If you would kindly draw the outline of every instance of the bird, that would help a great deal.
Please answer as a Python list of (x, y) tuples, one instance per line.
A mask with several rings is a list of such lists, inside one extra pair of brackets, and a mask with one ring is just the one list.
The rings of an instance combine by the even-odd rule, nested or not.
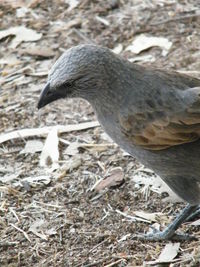
[(134, 237), (138, 239), (154, 241), (173, 240), (192, 240), (195, 236), (177, 232), (180, 225), (196, 212), (198, 214), (200, 201), (200, 79), (176, 72), (132, 63), (123, 57), (114, 53), (108, 48), (93, 44), (81, 44), (70, 48), (64, 52), (50, 69), (46, 85), (41, 92), (38, 102), (39, 109), (54, 101), (64, 98), (82, 98), (86, 100), (92, 105), (98, 120), (106, 133), (124, 150), (143, 164), (157, 173), (180, 198), (188, 204), (181, 212), (164, 230), (145, 234), (138, 233)]

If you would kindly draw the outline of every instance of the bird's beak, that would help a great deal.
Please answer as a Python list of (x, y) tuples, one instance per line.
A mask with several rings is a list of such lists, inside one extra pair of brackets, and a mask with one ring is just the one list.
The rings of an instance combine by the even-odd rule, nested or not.
[(48, 97), (50, 94), (50, 83), (47, 83), (43, 90), (42, 91), (39, 98), (38, 105), (37, 104), (38, 109), (42, 108), (43, 107), (49, 103), (50, 101), (49, 102), (49, 97)]

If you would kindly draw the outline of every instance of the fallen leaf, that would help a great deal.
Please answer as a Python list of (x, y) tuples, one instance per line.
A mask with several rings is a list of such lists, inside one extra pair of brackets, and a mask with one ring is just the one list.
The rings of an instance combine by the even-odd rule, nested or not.
[(6, 30), (4, 30), (0, 31), (0, 40), (8, 36), (14, 35), (15, 36), (11, 42), (10, 46), (11, 48), (15, 48), (22, 42), (29, 42), (36, 41), (40, 39), (41, 39), (42, 35), (41, 33), (37, 33), (37, 32), (31, 29), (29, 29), (23, 26), (18, 26), (16, 27), (12, 27)]
[(168, 40), (169, 39), (163, 37), (159, 37), (147, 36), (143, 34), (141, 34), (134, 39), (131, 45), (130, 45), (124, 50), (129, 51), (130, 51), (136, 54), (138, 54), (145, 50), (146, 50), (152, 47), (160, 47), (162, 50), (162, 55), (165, 56), (166, 56), (168, 52), (172, 45), (172, 42)]
[(159, 256), (157, 260), (153, 261), (145, 262), (149, 265), (154, 265), (164, 263), (176, 262), (174, 261), (177, 261), (173, 259), (177, 256), (177, 255), (179, 251), (180, 245), (180, 243), (169, 243), (168, 245), (167, 243)]
[(50, 164), (51, 166), (52, 171), (58, 168), (59, 168), (58, 159), (59, 161), (59, 154), (58, 145), (59, 141), (58, 137), (58, 133), (57, 126), (50, 131), (48, 135), (41, 154), (40, 159), (40, 166), (44, 167), (48, 167)]
[(170, 244), (166, 244), (159, 257), (157, 261), (157, 262), (161, 263), (170, 262), (177, 256), (180, 246), (180, 243), (168, 243)]
[(119, 185), (123, 183), (124, 181), (124, 173), (122, 169), (123, 168), (118, 167), (113, 169), (112, 169), (108, 175), (103, 179), (102, 179), (95, 184), (92, 189), (96, 190), (98, 192), (102, 191), (103, 189)]
[(27, 153), (34, 154), (34, 153), (42, 151), (43, 145), (43, 143), (41, 141), (37, 140), (30, 140), (28, 141), (27, 141), (25, 146), (23, 150), (20, 151), (20, 154), (25, 154)]

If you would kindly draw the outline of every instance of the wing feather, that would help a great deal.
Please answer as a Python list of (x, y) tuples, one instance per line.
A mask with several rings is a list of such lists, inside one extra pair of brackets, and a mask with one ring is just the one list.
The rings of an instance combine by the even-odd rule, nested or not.
[[(120, 112), (119, 117), (120, 126), (123, 133), (136, 145), (141, 146), (145, 149), (154, 150), (162, 150), (173, 146), (196, 141), (200, 138), (200, 87), (186, 90), (181, 92), (182, 95), (179, 95), (179, 107), (177, 108), (178, 112), (176, 110), (172, 105), (172, 108), (164, 106), (162, 107), (157, 104), (155, 98), (153, 107), (149, 110), (148, 105), (145, 105), (145, 98), (144, 101), (144, 106), (143, 110), (139, 110), (134, 106), (128, 105)], [(173, 99), (167, 102), (173, 104)]]

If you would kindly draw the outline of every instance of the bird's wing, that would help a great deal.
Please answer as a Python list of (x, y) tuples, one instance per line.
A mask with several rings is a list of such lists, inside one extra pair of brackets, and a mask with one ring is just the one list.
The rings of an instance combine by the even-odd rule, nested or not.
[(135, 105), (131, 103), (131, 97), (126, 102), (121, 109), (118, 116), (121, 130), (131, 142), (144, 148), (150, 150), (162, 150), (177, 145), (192, 142), (200, 138), (200, 87), (194, 87), (196, 88), (187, 89), (183, 91), (180, 90), (169, 92), (162, 97), (162, 93), (158, 92), (161, 96), (157, 98), (144, 95), (141, 103), (139, 105), (135, 100)]

